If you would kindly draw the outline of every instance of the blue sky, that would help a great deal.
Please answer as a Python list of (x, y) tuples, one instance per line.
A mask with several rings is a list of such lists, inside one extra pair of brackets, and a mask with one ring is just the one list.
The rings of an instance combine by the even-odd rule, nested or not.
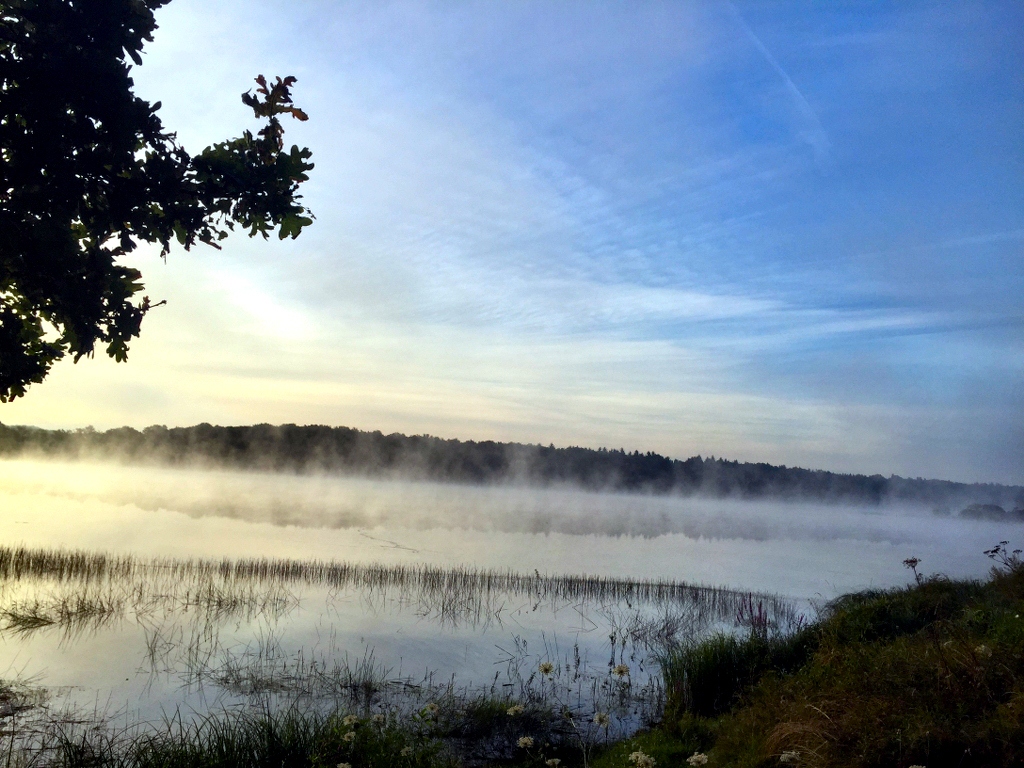
[(312, 117), (285, 138), (312, 147), (317, 167), (305, 193), (318, 221), (296, 242), (229, 241), (224, 251), (173, 252), (165, 265), (148, 252), (139, 258), (151, 294), (170, 303), (150, 315), (125, 367), (97, 359), (64, 365), (0, 415), (3, 421), (55, 426), (281, 422), (337, 424), (457, 437), (649, 449), (683, 457), (698, 453), (854, 471), (1024, 482), (1024, 6), (1019, 3), (576, 3), (564, 2), (374, 3), (176, 0), (157, 14), (161, 27), (135, 75), (139, 94), (164, 103), (161, 116), (192, 151), (251, 125), (237, 97), (258, 73), (297, 75), (296, 100)]

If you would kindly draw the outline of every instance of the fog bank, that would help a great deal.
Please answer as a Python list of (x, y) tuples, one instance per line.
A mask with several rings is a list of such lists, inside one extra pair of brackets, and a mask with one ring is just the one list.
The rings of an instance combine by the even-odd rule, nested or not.
[(118, 465), (17, 460), (0, 462), (0, 534), (7, 543), (75, 547), (180, 556), (264, 556), (475, 565), (547, 572), (666, 578), (780, 592), (807, 597), (907, 581), (903, 558), (921, 556), (924, 570), (956, 576), (984, 576), (990, 563), (980, 553), (1002, 539), (1020, 540), (1020, 525), (937, 516), (919, 507), (791, 503), (506, 487), (489, 487), (263, 473), (127, 467)]

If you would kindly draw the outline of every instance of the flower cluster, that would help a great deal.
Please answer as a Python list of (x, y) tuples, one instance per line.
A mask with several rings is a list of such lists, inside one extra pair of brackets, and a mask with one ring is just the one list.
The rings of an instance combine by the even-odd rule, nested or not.
[(709, 760), (707, 754), (696, 752), (687, 759), (687, 763), (691, 766), (702, 766), (707, 764)]
[(779, 758), (780, 762), (784, 764), (795, 764), (799, 762), (799, 752), (795, 750), (787, 750), (782, 752)]
[(544, 661), (539, 666), (539, 670), (543, 675), (548, 676), (552, 674), (554, 670), (554, 664), (548, 661)]
[(620, 663), (612, 669), (612, 674), (620, 678), (628, 676), (630, 672), (628, 665)]
[(510, 716), (516, 716), (524, 713), (525, 709), (523, 705), (519, 704), (515, 704), (508, 708), (507, 713)]
[(342, 723), (346, 726), (351, 726), (356, 724), (359, 720), (358, 716), (353, 714), (349, 714), (343, 718)]
[(551, 758), (545, 761), (545, 765), (549, 768), (557, 768), (561, 764), (561, 760), (557, 758)]
[(631, 763), (637, 768), (654, 768), (656, 762), (654, 758), (640, 750), (637, 750), (630, 754), (628, 758)]
[(599, 727), (608, 728), (611, 722), (609, 714), (602, 712), (597, 712), (594, 716), (593, 720)]
[(523, 736), (518, 739), (517, 744), (520, 748), (528, 749), (534, 747), (534, 739), (529, 736)]

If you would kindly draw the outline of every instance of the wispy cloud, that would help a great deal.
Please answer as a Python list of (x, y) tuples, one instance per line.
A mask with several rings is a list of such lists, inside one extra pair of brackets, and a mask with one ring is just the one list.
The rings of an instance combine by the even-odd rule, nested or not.
[[(1023, 413), (1019, 297), (1024, 289), (1024, 193), (1018, 172), (1020, 121), (1007, 100), (1024, 55), (985, 14), (875, 9), (854, 14), (827, 6), (794, 12), (780, 6), (495, 4), (349, 4), (176, 0), (158, 13), (161, 27), (136, 78), (143, 95), (164, 101), (164, 119), (192, 149), (248, 126), (238, 96), (255, 74), (297, 74), (297, 98), (312, 120), (288, 127), (287, 140), (312, 147), (317, 167), (305, 193), (318, 221), (295, 242), (229, 240), (224, 252), (173, 253), (165, 266), (145, 251), (137, 254), (151, 294), (171, 303), (150, 315), (127, 367), (96, 360), (62, 367), (27, 399), (5, 406), (0, 419), (51, 424), (308, 421), (440, 434), (709, 453), (854, 470), (1024, 479), (1001, 451), (1024, 441)], [(878, 77), (879, 60), (901, 71), (898, 88)], [(943, 78), (925, 78), (931, 63), (941, 64)]]

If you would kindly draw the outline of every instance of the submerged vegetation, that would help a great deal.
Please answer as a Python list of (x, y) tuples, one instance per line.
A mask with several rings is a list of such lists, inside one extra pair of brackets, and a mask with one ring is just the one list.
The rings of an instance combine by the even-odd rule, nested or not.
[[(538, 662), (526, 654), (509, 656), (510, 675), (519, 685), (470, 690), (424, 681), (405, 699), (379, 695), (391, 684), (389, 672), (370, 656), (330, 670), (313, 659), (288, 659), (271, 641), (219, 663), (199, 662), (192, 672), (255, 691), (287, 694), (283, 698), (190, 720), (172, 719), (161, 728), (131, 727), (118, 730), (95, 724), (35, 726), (31, 749), (12, 723), (25, 714), (12, 712), (5, 736), (9, 764), (139, 767), (146, 766), (273, 766), (343, 767), (493, 765), (613, 768), (689, 766), (860, 768), (982, 766), (1004, 768), (1024, 764), (1024, 562), (1002, 542), (987, 553), (996, 563), (987, 582), (920, 576), (916, 559), (906, 561), (915, 578), (910, 586), (845, 595), (822, 608), (816, 621), (782, 623), (757, 596), (729, 598), (733, 629), (699, 639), (674, 636), (661, 653), (661, 685), (638, 692), (631, 666), (621, 661), (599, 676), (572, 669), (571, 654)], [(0, 577), (7, 588), (14, 580), (45, 577), (81, 583), (111, 576), (136, 579), (157, 563), (84, 554), (0, 549)], [(296, 580), (334, 571), (323, 567), (305, 571), (296, 563), (237, 569), (238, 563), (180, 562), (176, 573), (251, 574), (242, 578)], [(641, 715), (647, 730), (617, 728), (624, 712), (646, 697), (660, 706)], [(316, 686), (362, 689), (323, 708), (308, 693)], [(545, 583), (536, 575), (504, 583), (531, 591)], [(579, 696), (586, 684), (602, 690), (585, 704)], [(451, 584), (486, 585), (486, 580), (464, 581), (464, 573)], [(407, 570), (417, 585), (434, 582)]]
[[(304, 586), (362, 590), (370, 599), (392, 599), (415, 606), (422, 614), (453, 622), (479, 622), (500, 612), (504, 597), (513, 596), (539, 601), (668, 606), (684, 609), (688, 616), (703, 623), (744, 615), (744, 606), (756, 605), (777, 624), (788, 625), (800, 619), (793, 601), (773, 595), (677, 582), (581, 575), (523, 574), (516, 571), (427, 565), (393, 565), (281, 559), (152, 559), (77, 551), (0, 547), (0, 585), (9, 592), (13, 584), (44, 579), (71, 591), (51, 590), (49, 599), (36, 595), (29, 600), (0, 602), (0, 618), (10, 628), (29, 629), (45, 625), (73, 622), (77, 617), (118, 616), (129, 610), (137, 615), (160, 608), (183, 610), (202, 608), (211, 613), (254, 613), (286, 609), (295, 599), (287, 590)], [(649, 627), (634, 627), (627, 630), (636, 636), (651, 631)]]
[[(749, 606), (757, 606), (780, 631), (800, 620), (793, 601), (769, 595), (679, 583), (477, 569), (264, 559), (222, 560), (146, 558), (77, 551), (0, 547), (0, 637), (16, 642), (54, 636), (64, 648), (97, 637), (143, 651), (136, 672), (145, 691), (162, 691), (160, 701), (189, 711), (158, 737), (145, 726), (116, 733), (104, 724), (103, 712), (91, 718), (62, 710), (23, 715), (7, 749), (48, 760), (147, 765), (144, 750), (175, 749), (170, 765), (190, 751), (186, 742), (216, 743), (222, 751), (229, 728), (279, 741), (303, 734), (298, 751), (332, 738), (333, 714), (386, 717), (389, 728), (419, 723), (417, 755), (435, 755), (430, 739), (442, 739), (444, 759), (478, 761), (512, 758), (523, 752), (520, 739), (535, 741), (536, 748), (592, 750), (597, 742), (623, 737), (656, 720), (663, 707), (663, 690), (654, 655), (674, 639), (718, 627), (743, 628)], [(408, 617), (385, 626), (414, 630), (425, 621), (436, 626), (425, 633), (448, 643), (468, 632), (483, 639), (483, 676), (462, 672), (459, 679), (427, 670), (414, 674), (377, 657), (368, 643), (362, 655), (348, 656), (355, 639), (345, 620), (361, 613)], [(544, 629), (527, 637), (523, 628), (554, 617), (564, 611), (563, 627), (572, 627), (569, 643)], [(296, 645), (294, 634), (316, 633), (311, 645)], [(222, 706), (231, 725), (213, 713)], [(335, 626), (346, 639), (336, 645)]]
[(930, 506), (941, 512), (973, 503), (1012, 506), (1024, 506), (1024, 487), (849, 474), (697, 456), (682, 460), (647, 452), (444, 439), (428, 435), (411, 436), (362, 431), (346, 427), (271, 425), (224, 427), (207, 424), (178, 428), (152, 426), (140, 431), (127, 427), (105, 431), (86, 429), (69, 431), (0, 424), (0, 456), (39, 456), (62, 459), (94, 459), (283, 472), (326, 472), (478, 484), (524, 483), (535, 486), (571, 485), (590, 490), (612, 490), (744, 498), (803, 499), (860, 504), (904, 502)]
[[(564, 739), (565, 723), (588, 722), (597, 710), (612, 712), (615, 728), (602, 731), (623, 736), (655, 720), (663, 705), (662, 687), (651, 652), (670, 638), (737, 621), (736, 605), (762, 603), (780, 626), (796, 620), (793, 602), (776, 597), (679, 584), (475, 570), (273, 560), (154, 560), (71, 551), (0, 548), (0, 638), (29, 638), (54, 631), (66, 646), (104, 630), (112, 639), (141, 630), (145, 650), (136, 673), (163, 692), (169, 706), (206, 707), (211, 699), (236, 714), (262, 712), (272, 719), (260, 725), (245, 719), (245, 729), (276, 728), (281, 708), (310, 716), (309, 728), (329, 725), (331, 711), (384, 713), (394, 722), (404, 722), (428, 705), (441, 707), (432, 725), (445, 724), (444, 737), (462, 755), (507, 756), (523, 732), (480, 722), (488, 707), (505, 711), (519, 702), (527, 705), (520, 726), (530, 724), (531, 738), (553, 742)], [(360, 611), (412, 614), (415, 623), (427, 620), (443, 635), (459, 627), (496, 629), (499, 653), (493, 679), (437, 675), (429, 669), (416, 676), (377, 659), (371, 646), (354, 658), (334, 641), (334, 621), (345, 621), (338, 609), (357, 596)], [(531, 649), (526, 638), (509, 631), (523, 632), (517, 613), (534, 611), (545, 603), (585, 620), (590, 610), (609, 632), (611, 662), (591, 659), (577, 642), (562, 648), (554, 637)], [(49, 713), (40, 712), (19, 749), (31, 754), (50, 754), (69, 732), (64, 713), (48, 728)], [(192, 712), (167, 739), (222, 733), (220, 721)], [(281, 641), (291, 626), (330, 633), (310, 649)], [(615, 674), (613, 665), (638, 659), (634, 676)]]

